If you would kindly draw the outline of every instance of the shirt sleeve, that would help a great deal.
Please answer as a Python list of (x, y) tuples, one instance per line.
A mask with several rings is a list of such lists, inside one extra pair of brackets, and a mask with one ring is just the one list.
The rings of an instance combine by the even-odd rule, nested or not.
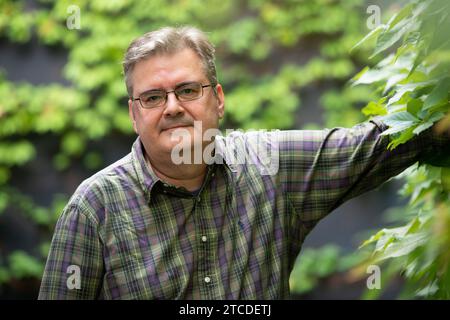
[(98, 298), (102, 286), (103, 270), (102, 243), (98, 235), (98, 230), (96, 221), (91, 217), (89, 217), (85, 209), (80, 208), (79, 205), (69, 203), (61, 215), (56, 225), (40, 288), (38, 300), (51, 300), (94, 299)]
[(302, 229), (308, 232), (324, 217), (333, 210), (348, 200), (377, 187), (390, 178), (397, 175), (420, 159), (426, 154), (448, 148), (450, 142), (449, 138), (434, 134), (432, 128), (427, 130), (391, 151), (386, 149), (390, 141), (389, 136), (380, 134), (388, 128), (377, 117), (369, 121), (350, 128), (337, 128), (321, 130), (304, 130), (282, 131), (280, 137), (279, 150), (281, 180), (290, 202), (294, 209), (302, 225)]

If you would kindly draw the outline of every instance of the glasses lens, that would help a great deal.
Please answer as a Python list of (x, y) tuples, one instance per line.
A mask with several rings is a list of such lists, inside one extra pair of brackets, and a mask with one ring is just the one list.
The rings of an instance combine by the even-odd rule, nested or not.
[(165, 98), (165, 92), (161, 91), (151, 91), (143, 93), (140, 97), (140, 101), (141, 101), (144, 108), (151, 108), (156, 107), (160, 105), (164, 102)]
[(180, 86), (175, 91), (175, 92), (177, 96), (180, 101), (188, 101), (200, 98), (202, 95), (202, 87), (200, 83), (191, 83)]

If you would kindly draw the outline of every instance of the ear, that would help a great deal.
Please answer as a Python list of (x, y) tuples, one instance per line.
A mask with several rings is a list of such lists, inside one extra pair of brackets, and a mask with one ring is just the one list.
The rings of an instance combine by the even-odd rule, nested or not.
[(219, 119), (222, 119), (224, 115), (225, 103), (225, 99), (223, 89), (221, 85), (219, 84), (216, 85), (216, 90), (217, 94), (216, 97), (218, 101), (217, 109), (218, 113)]
[(139, 135), (137, 128), (136, 120), (135, 118), (135, 114), (133, 106), (133, 102), (130, 98), (128, 101), (129, 111), (129, 115), (130, 119), (132, 122), (133, 128), (135, 132), (135, 133)]

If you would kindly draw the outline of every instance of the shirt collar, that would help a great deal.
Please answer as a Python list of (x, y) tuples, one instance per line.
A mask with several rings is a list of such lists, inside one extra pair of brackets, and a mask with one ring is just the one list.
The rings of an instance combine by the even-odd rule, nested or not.
[(145, 156), (145, 150), (143, 144), (138, 136), (133, 144), (131, 153), (133, 166), (138, 180), (141, 187), (144, 192), (147, 202), (151, 200), (152, 191), (154, 187), (160, 179), (156, 175), (152, 169), (147, 163)]
[[(145, 150), (139, 135), (132, 146), (132, 150), (131, 154), (133, 166), (138, 180), (148, 203), (151, 201), (152, 197), (158, 190), (157, 185), (164, 185), (161, 180), (154, 172), (150, 164), (146, 161), (145, 154)], [(214, 150), (214, 165), (223, 165), (230, 169), (230, 166), (226, 162), (225, 142), (222, 136), (216, 136), (214, 142), (215, 143)]]

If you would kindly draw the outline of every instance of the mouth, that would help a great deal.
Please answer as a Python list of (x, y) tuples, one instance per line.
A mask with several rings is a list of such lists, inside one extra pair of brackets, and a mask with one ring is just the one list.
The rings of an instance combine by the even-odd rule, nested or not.
[(177, 126), (173, 126), (168, 128), (163, 129), (162, 131), (168, 131), (177, 129), (182, 128), (190, 127), (192, 125), (175, 125)]

